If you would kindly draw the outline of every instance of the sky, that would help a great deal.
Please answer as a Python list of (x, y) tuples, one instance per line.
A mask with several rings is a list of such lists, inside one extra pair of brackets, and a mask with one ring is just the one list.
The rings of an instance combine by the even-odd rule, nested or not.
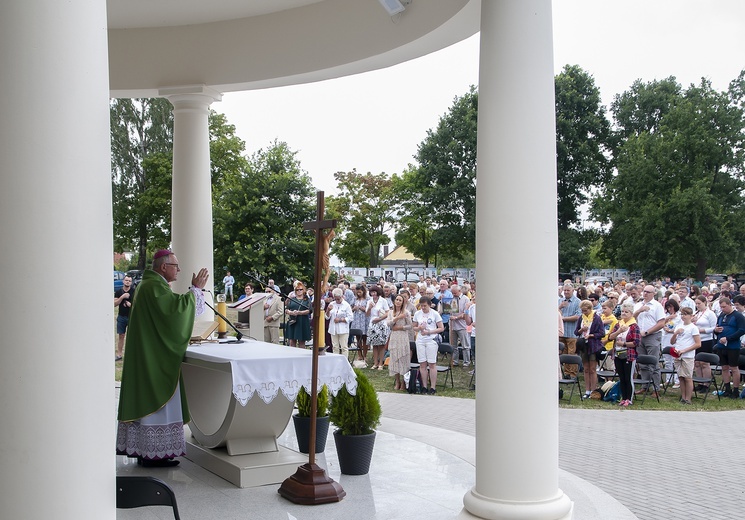
[[(471, 85), (478, 85), (479, 34), (450, 47), (415, 60), (377, 71), (310, 84), (225, 94), (222, 101), (211, 107), (225, 114), (239, 137), (245, 141), (248, 154), (270, 146), (275, 139), (286, 142), (312, 180), (315, 188), (332, 195), (337, 192), (333, 174), (338, 171), (401, 173), (414, 159), (418, 146), (448, 111), (456, 97), (464, 95)], [(554, 68), (557, 75), (566, 64), (578, 65), (593, 76), (605, 106), (609, 106), (614, 96), (628, 89), (635, 80), (649, 81), (674, 76), (685, 87), (707, 77), (716, 90), (725, 90), (745, 66), (745, 2), (741, 0), (553, 0), (554, 43)]]

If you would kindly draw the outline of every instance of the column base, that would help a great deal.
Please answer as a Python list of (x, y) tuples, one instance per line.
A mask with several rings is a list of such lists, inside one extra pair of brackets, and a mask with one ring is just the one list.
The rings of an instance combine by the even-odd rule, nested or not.
[(489, 498), (479, 494), (472, 489), (464, 496), (464, 508), (457, 517), (460, 520), (482, 519), (497, 520), (572, 520), (574, 504), (560, 489), (556, 497), (543, 501), (529, 502), (503, 501)]

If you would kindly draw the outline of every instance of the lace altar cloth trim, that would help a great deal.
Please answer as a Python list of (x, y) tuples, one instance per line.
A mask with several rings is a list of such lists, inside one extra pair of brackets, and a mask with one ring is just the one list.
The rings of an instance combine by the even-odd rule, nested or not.
[[(312, 351), (308, 350), (255, 341), (239, 344), (214, 344), (188, 347), (186, 357), (216, 363), (230, 363), (233, 382), (233, 394), (243, 407), (256, 394), (266, 403), (270, 403), (281, 392), (288, 401), (294, 401), (300, 388), (304, 387), (310, 393), (312, 370)], [(318, 386), (326, 384), (332, 395), (336, 395), (343, 385), (352, 394), (356, 393), (357, 383), (356, 376), (346, 357), (342, 355), (325, 353), (318, 358)]]
[(132, 422), (118, 422), (116, 450), (118, 454), (125, 454), (131, 456), (138, 456), (146, 459), (155, 460), (182, 456), (186, 455), (183, 422), (163, 425), (145, 425), (136, 420)]

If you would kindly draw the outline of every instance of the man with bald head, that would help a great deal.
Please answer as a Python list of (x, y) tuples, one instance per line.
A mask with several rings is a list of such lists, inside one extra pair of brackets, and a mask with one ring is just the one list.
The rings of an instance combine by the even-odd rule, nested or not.
[(192, 276), (190, 291), (178, 295), (171, 290), (170, 283), (176, 281), (181, 270), (176, 255), (167, 249), (155, 253), (152, 268), (145, 271), (137, 290), (137, 298), (132, 306), (126, 344), (127, 356), (124, 361), (120, 395), (116, 446), (117, 454), (136, 458), (143, 467), (170, 467), (180, 463), (173, 458), (184, 455), (186, 446), (183, 426), (190, 418), (181, 376), (181, 364), (192, 335), (195, 318), (204, 311), (203, 289), (209, 276), (205, 267)]
[[(634, 309), (634, 316), (641, 333), (641, 342), (637, 350), (638, 355), (650, 355), (659, 360), (661, 346), (662, 332), (665, 322), (665, 313), (661, 304), (653, 298), (657, 290), (651, 285), (645, 285), (642, 290), (642, 300), (636, 303)], [(643, 379), (652, 379), (656, 388), (660, 388), (660, 369), (659, 364), (655, 364), (651, 369), (648, 365), (640, 366), (640, 374)], [(638, 392), (647, 391), (645, 387)]]

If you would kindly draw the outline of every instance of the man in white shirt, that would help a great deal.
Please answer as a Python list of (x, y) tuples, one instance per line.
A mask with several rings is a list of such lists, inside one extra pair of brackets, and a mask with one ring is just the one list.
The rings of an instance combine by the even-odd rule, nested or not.
[[(651, 355), (659, 360), (662, 335), (661, 331), (665, 323), (665, 313), (662, 306), (654, 297), (656, 290), (652, 285), (645, 285), (642, 292), (642, 300), (636, 303), (634, 309), (634, 315), (641, 334), (641, 342), (637, 350), (638, 355)], [(660, 389), (660, 368), (658, 363), (652, 368), (646, 365), (640, 367), (640, 374), (643, 379), (652, 379), (656, 387)], [(642, 389), (636, 393), (641, 393), (647, 390)]]
[(233, 286), (235, 282), (234, 278), (228, 270), (226, 275), (223, 279), (223, 283), (225, 288), (225, 292), (226, 298), (228, 294), (230, 294), (231, 302), (233, 301)]

